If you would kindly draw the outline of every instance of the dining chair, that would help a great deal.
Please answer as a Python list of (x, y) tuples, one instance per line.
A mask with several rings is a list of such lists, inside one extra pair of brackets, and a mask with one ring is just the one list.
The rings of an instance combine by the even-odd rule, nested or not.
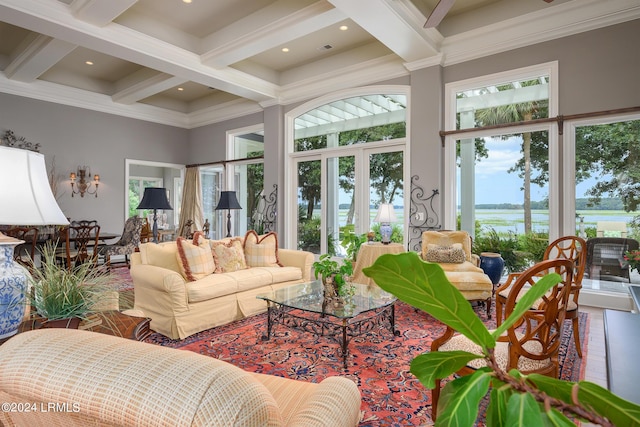
[[(552, 259), (540, 262), (519, 274), (510, 288), (505, 305), (506, 318), (512, 313), (522, 293), (533, 285), (542, 276), (551, 272), (558, 273), (563, 280), (534, 303), (531, 309), (525, 311), (521, 318), (499, 338), (493, 353), (497, 367), (506, 372), (514, 368), (525, 374), (536, 373), (557, 378), (559, 373), (558, 355), (562, 339), (562, 332), (573, 279), (574, 263), (568, 259)], [(430, 352), (443, 351), (465, 351), (481, 355), (481, 348), (463, 335), (457, 333), (447, 325), (445, 333), (432, 342)], [(456, 373), (461, 376), (468, 375), (487, 365), (486, 359), (473, 359)], [(436, 379), (435, 386), (432, 390), (432, 420), (436, 421), (441, 384), (441, 379)]]
[(69, 222), (71, 226), (92, 226), (99, 225), (97, 220), (73, 220)]
[(152, 236), (152, 231), (147, 217), (141, 218), (142, 220), (142, 227), (140, 237), (140, 243), (144, 243), (152, 241), (153, 235)]
[[(96, 225), (80, 225), (74, 226), (70, 225), (61, 231), (59, 242), (59, 248), (56, 254), (56, 259), (61, 261), (70, 269), (77, 265), (88, 262), (96, 265), (98, 260), (99, 250), (98, 251), (100, 226)], [(71, 245), (72, 241), (74, 245)]]
[[(584, 276), (587, 256), (587, 244), (584, 239), (577, 236), (565, 236), (555, 240), (548, 245), (543, 255), (543, 260), (556, 259), (570, 259), (574, 264), (573, 279), (571, 285), (571, 294), (567, 310), (566, 320), (572, 320), (573, 333), (577, 352), (580, 358), (582, 355), (579, 333), (579, 296), (582, 285), (582, 280)], [(507, 279), (507, 281), (496, 290), (496, 312), (497, 324), (500, 325), (503, 320), (502, 313), (509, 291), (512, 282), (519, 273), (511, 273)]]
[(7, 235), (24, 241), (24, 243), (16, 246), (14, 250), (14, 260), (26, 267), (30, 267), (35, 257), (35, 251), (37, 246), (38, 232), (38, 228), (34, 226), (28, 227), (21, 227), (17, 226), (15, 227), (11, 227), (3, 232)]
[(105, 263), (111, 268), (111, 256), (116, 255), (124, 255), (126, 265), (129, 266), (129, 255), (133, 253), (138, 248), (143, 227), (144, 222), (142, 218), (134, 216), (127, 219), (124, 226), (123, 232), (120, 239), (116, 243), (102, 246), (100, 252), (105, 258)]

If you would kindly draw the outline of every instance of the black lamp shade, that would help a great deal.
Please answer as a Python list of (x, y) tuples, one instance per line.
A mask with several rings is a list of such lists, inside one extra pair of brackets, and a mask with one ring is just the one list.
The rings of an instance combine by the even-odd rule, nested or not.
[(166, 188), (147, 187), (144, 191), (143, 197), (137, 209), (155, 209), (172, 210), (166, 195)]
[(217, 210), (226, 209), (242, 209), (236, 197), (236, 191), (222, 191), (220, 197), (218, 204), (215, 209)]

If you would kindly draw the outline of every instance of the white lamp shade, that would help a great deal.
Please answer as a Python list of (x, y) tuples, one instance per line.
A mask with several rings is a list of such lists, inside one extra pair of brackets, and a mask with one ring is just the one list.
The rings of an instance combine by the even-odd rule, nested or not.
[(374, 222), (383, 223), (389, 223), (396, 222), (397, 218), (395, 214), (394, 208), (392, 204), (380, 204), (378, 211), (374, 219)]
[(32, 151), (8, 147), (0, 147), (0, 207), (0, 224), (7, 225), (65, 225), (69, 223), (64, 214), (59, 207), (51, 191), (45, 164), (44, 155)]

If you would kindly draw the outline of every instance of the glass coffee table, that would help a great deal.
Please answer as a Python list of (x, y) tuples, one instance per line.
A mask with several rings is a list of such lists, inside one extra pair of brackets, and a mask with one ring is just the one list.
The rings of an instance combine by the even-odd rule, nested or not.
[(396, 297), (374, 285), (353, 284), (355, 289), (355, 294), (336, 304), (333, 300), (324, 299), (322, 281), (316, 281), (289, 286), (270, 293), (257, 295), (257, 298), (265, 300), (268, 305), (268, 320), (266, 333), (261, 339), (270, 340), (274, 326), (278, 324), (334, 339), (339, 343), (344, 366), (347, 367), (348, 345), (351, 339), (377, 329), (388, 328), (394, 336), (398, 336), (399, 332), (395, 330), (395, 307)]

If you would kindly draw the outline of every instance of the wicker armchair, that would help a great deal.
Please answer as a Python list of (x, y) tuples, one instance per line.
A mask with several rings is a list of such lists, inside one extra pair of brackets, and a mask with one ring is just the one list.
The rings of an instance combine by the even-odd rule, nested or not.
[(589, 239), (586, 243), (587, 249), (586, 272), (590, 279), (599, 279), (605, 276), (626, 278), (630, 282), (629, 267), (623, 258), (625, 252), (639, 249), (640, 245), (638, 241), (629, 238), (607, 237), (598, 237)]

